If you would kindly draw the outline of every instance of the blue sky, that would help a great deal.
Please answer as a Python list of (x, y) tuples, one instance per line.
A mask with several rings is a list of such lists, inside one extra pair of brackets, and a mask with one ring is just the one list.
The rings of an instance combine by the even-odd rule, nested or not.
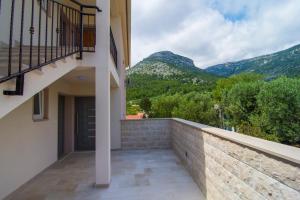
[(193, 59), (198, 67), (203, 68), (216, 64), (248, 58), (269, 53), (287, 48), (300, 43), (300, 11), (300, 0), (144, 0), (132, 0), (132, 63), (133, 65), (154, 52), (168, 50)]

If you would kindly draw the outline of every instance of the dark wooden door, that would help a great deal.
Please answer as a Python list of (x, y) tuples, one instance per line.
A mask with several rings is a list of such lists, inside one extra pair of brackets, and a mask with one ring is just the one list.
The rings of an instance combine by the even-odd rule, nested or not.
[(95, 27), (84, 27), (83, 32), (83, 46), (86, 47), (95, 47), (96, 43), (96, 38), (95, 33), (96, 35), (96, 31)]
[(78, 151), (94, 151), (95, 149), (95, 97), (78, 97), (75, 99), (76, 109), (76, 127), (75, 146), (75, 150)]
[(58, 159), (62, 158), (64, 155), (64, 145), (65, 127), (65, 97), (63, 96), (59, 96), (58, 105)]

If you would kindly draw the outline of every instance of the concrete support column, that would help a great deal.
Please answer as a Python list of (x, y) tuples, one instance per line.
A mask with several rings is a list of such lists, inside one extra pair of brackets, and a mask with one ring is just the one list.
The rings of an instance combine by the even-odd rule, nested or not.
[(95, 56), (97, 60), (98, 65), (96, 67), (96, 102), (96, 157), (95, 155), (96, 163), (96, 186), (107, 186), (110, 184), (111, 176), (111, 156), (110, 149), (111, 151), (110, 122), (110, 74), (109, 70), (110, 48), (110, 0), (97, 0), (96, 3), (97, 6), (102, 9), (102, 13), (97, 13), (96, 24), (96, 36), (97, 40), (96, 45), (96, 51)]
[(120, 88), (112, 88), (111, 91), (111, 149), (115, 150), (121, 148), (121, 118), (120, 114), (121, 110), (121, 97)]

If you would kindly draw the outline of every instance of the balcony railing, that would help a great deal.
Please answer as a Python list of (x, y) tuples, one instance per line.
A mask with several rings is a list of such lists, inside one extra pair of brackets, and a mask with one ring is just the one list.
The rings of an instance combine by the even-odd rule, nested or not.
[(117, 49), (115, 41), (114, 36), (111, 29), (110, 30), (110, 52), (113, 58), (114, 63), (117, 68), (117, 65), (118, 61), (117, 56), (118, 56)]
[[(0, 52), (0, 83), (16, 78), (16, 91), (4, 91), (5, 95), (23, 95), (24, 75), (26, 73), (41, 68), (41, 67), (71, 55), (79, 53), (79, 58), (82, 59), (82, 51), (95, 52), (96, 36), (95, 38), (96, 22), (96, 18), (95, 13), (90, 13), (90, 9), (93, 8), (100, 11), (98, 7), (89, 5), (85, 5), (73, 0), (69, 1), (74, 3), (74, 5), (66, 5), (54, 0), (12, 0), (9, 6), (9, 15), (1, 16), (2, 21), (9, 21), (7, 28), (9, 31), (5, 37), (2, 32)], [(85, 12), (84, 8), (89, 8), (89, 12)], [(3, 24), (0, 28), (5, 28)]]

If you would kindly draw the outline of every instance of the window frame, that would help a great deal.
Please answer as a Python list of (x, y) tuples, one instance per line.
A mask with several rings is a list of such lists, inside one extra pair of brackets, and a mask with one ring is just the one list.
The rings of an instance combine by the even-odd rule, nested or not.
[(33, 121), (43, 121), (48, 119), (48, 89), (44, 89), (46, 90), (41, 91), (35, 95), (38, 95), (39, 102), (38, 103), (39, 109), (39, 113), (37, 114), (36, 115), (35, 110), (36, 100), (34, 95), (33, 100), (33, 104), (32, 117)]

